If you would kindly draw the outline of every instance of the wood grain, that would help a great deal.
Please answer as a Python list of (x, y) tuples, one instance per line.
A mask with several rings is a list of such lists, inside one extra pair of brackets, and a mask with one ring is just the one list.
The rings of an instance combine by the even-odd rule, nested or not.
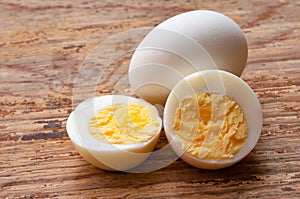
[[(300, 194), (300, 39), (300, 2), (295, 0), (261, 1), (263, 0), (247, 1), (225, 0), (221, 1), (175, 1), (107, 1), (78, 0), (70, 1), (41, 1), (25, 0), (21, 1), (1, 0), (0, 6), (0, 198), (179, 198), (197, 198), (201, 197), (232, 198), (299, 198)], [(249, 59), (242, 77), (253, 89), (261, 102), (264, 116), (262, 135), (255, 149), (241, 162), (229, 168), (213, 171), (200, 170), (189, 166), (180, 159), (165, 168), (149, 173), (136, 173), (108, 172), (96, 168), (89, 164), (80, 156), (72, 145), (65, 130), (66, 120), (72, 110), (73, 90), (78, 71), (86, 56), (101, 42), (118, 33), (136, 28), (153, 27), (171, 16), (194, 9), (211, 9), (225, 14), (233, 19), (241, 26), (247, 37), (249, 45)], [(96, 96), (115, 92), (115, 85), (126, 72), (132, 51), (128, 53), (111, 64), (110, 78), (105, 79), (97, 85), (88, 89), (96, 90)], [(127, 41), (114, 50), (109, 50), (108, 54), (114, 56), (118, 49), (130, 48), (134, 41)], [(161, 148), (168, 143), (163, 135), (157, 148)]]

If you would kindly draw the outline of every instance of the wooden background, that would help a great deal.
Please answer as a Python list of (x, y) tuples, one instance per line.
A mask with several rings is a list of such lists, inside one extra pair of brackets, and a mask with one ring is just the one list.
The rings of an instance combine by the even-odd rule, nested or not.
[[(0, 0), (0, 198), (115, 198), (119, 197), (140, 198), (148, 197), (167, 198), (193, 198), (197, 197), (242, 198), (300, 198), (300, 39), (300, 0), (259, 0), (181, 1), (177, 0), (167, 1), (134, 1), (50, 0), (41, 1), (35, 0)], [(262, 135), (255, 149), (241, 162), (229, 168), (213, 171), (200, 170), (192, 167), (179, 160), (165, 168), (154, 172), (135, 174), (116, 172), (107, 172), (90, 165), (76, 152), (67, 135), (65, 128), (66, 120), (72, 109), (73, 89), (78, 70), (87, 55), (101, 42), (118, 33), (136, 28), (153, 27), (171, 16), (195, 9), (210, 9), (226, 14), (238, 23), (246, 34), (249, 44), (249, 59), (242, 77), (255, 91), (262, 105), (264, 120)], [(93, 88), (97, 95), (112, 93), (117, 89), (114, 85), (120, 76), (126, 74), (130, 57), (130, 53), (111, 64), (108, 78)], [(135, 41), (129, 41), (119, 45), (118, 50), (133, 45)], [(113, 56), (116, 51), (108, 45), (106, 50)], [(167, 144), (163, 135), (158, 147)]]

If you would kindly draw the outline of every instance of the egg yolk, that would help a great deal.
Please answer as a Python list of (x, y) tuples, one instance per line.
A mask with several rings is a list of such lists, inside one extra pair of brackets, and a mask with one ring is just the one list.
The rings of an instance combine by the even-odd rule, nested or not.
[(186, 98), (180, 103), (175, 116), (173, 126), (176, 134), (180, 140), (184, 150), (193, 156), (204, 159), (214, 159), (218, 160), (223, 159), (233, 158), (236, 153), (241, 149), (247, 137), (248, 131), (246, 119), (243, 111), (237, 102), (225, 95), (221, 94), (213, 94), (201, 92)]
[(91, 135), (100, 140), (106, 142), (113, 144), (131, 144), (145, 142), (151, 139), (157, 132), (160, 125), (158, 118), (153, 110), (148, 106), (143, 105), (135, 103), (122, 103), (109, 106), (101, 110), (90, 120), (89, 127), (89, 131)]

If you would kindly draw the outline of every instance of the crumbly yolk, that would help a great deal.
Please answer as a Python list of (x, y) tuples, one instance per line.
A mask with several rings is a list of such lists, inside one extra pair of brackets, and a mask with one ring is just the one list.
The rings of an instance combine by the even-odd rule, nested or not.
[(122, 103), (109, 106), (101, 110), (90, 120), (89, 127), (89, 131), (96, 139), (113, 144), (132, 144), (136, 143), (145, 142), (151, 139), (151, 137), (155, 135), (160, 125), (157, 117), (153, 110), (148, 106), (143, 105), (135, 103)]
[(177, 135), (181, 142), (183, 150), (196, 157), (204, 159), (214, 159), (218, 160), (223, 159), (233, 158), (236, 153), (241, 149), (247, 137), (248, 132), (246, 119), (243, 111), (237, 102), (225, 95), (221, 94), (213, 94), (200, 92), (192, 96), (185, 98), (179, 105), (176, 111), (176, 114), (174, 120), (173, 127)]

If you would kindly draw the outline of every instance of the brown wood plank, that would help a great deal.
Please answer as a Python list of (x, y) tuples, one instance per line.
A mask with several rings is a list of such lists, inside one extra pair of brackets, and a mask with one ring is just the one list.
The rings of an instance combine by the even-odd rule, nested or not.
[[(1, 0), (0, 5), (0, 198), (148, 198), (209, 198), (299, 198), (300, 194), (300, 20), (300, 2), (296, 0), (287, 0), (265, 1), (261, 0), (247, 1), (224, 0), (218, 1), (203, 0), (185, 1), (174, 0), (168, 1), (111, 1), (81, 0), (67, 1), (52, 0), (41, 1), (25, 0), (21, 1)], [(136, 174), (120, 172), (109, 172), (98, 169), (86, 162), (78, 153), (72, 145), (65, 130), (66, 120), (72, 110), (73, 90), (77, 72), (85, 58), (99, 43), (118, 33), (136, 28), (153, 27), (171, 16), (194, 9), (211, 9), (225, 14), (233, 19), (241, 26), (247, 37), (249, 45), (249, 60), (241, 77), (253, 88), (261, 103), (264, 117), (262, 135), (255, 149), (241, 162), (229, 168), (213, 171), (202, 170), (191, 167), (179, 159), (167, 167), (153, 172)], [(126, 72), (132, 51), (112, 63), (107, 77), (95, 87), (82, 87), (82, 95), (96, 90), (97, 95), (113, 93), (115, 84)], [(107, 44), (107, 54), (98, 57), (114, 56), (118, 50), (130, 48), (137, 41), (127, 41), (113, 49)], [(167, 145), (166, 137), (162, 135), (157, 149)], [(77, 101), (85, 99), (83, 95)]]

